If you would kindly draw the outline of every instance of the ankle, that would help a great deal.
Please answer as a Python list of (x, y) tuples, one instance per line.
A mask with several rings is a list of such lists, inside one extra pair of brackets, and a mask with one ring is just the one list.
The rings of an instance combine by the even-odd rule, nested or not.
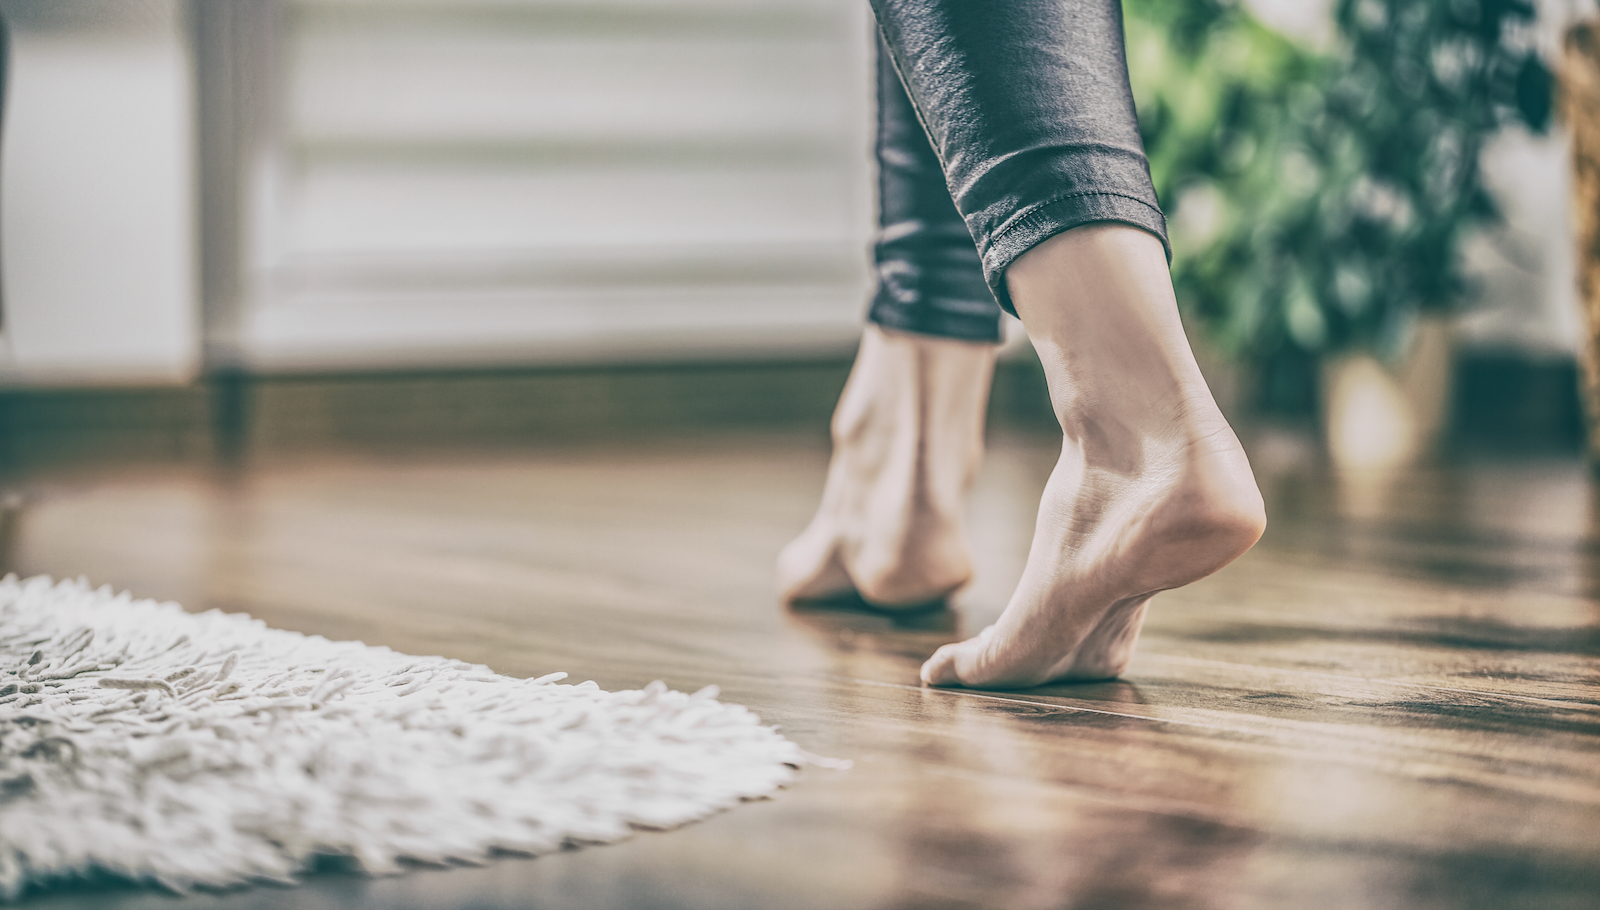
[(1083, 226), (1048, 239), (1018, 259), (1007, 272), (1008, 288), (1043, 365), (1057, 417), (1066, 433), (1089, 432), (1108, 421), (1137, 432), (1146, 421), (1157, 427), (1183, 427), (1205, 434), (1225, 425), (1195, 361), (1178, 314), (1163, 249), (1155, 237), (1139, 229), (1117, 224)]
[(1125, 333), (1134, 327), (1142, 330), (1132, 337), (1149, 337), (1170, 349), (1185, 341), (1163, 248), (1155, 236), (1124, 224), (1106, 223), (1085, 225), (1051, 237), (1029, 250), (1012, 263), (1006, 274), (1007, 288), (1031, 338), (1059, 344), (1065, 351), (1096, 349), (1087, 339), (1111, 330)]
[(946, 443), (969, 437), (980, 443), (998, 349), (996, 345), (901, 332), (869, 325), (864, 333), (857, 360), (834, 415), (832, 427), (835, 446), (846, 444), (869, 429), (876, 434), (886, 430), (922, 437), (931, 435)]

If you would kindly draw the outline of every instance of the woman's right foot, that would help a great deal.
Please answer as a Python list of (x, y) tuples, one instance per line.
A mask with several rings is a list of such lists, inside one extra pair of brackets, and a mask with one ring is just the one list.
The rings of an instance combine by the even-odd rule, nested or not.
[(1035, 247), (1010, 266), (1006, 281), (1040, 358), (1064, 435), (1063, 452), (1042, 497), (1028, 562), (1016, 591), (998, 621), (975, 638), (941, 648), (921, 668), (928, 684), (1013, 688), (1059, 681), (1114, 678), (1128, 666), (1150, 596), (1208, 576), (1244, 553), (1261, 536), (1265, 522), (1262, 502), (1244, 451), (1208, 391), (1182, 330), (1160, 241), (1139, 229), (1118, 225), (1092, 225), (1067, 231)]
[(997, 346), (890, 331), (869, 324), (832, 422), (834, 448), (821, 505), (813, 521), (778, 557), (780, 595), (787, 601), (813, 601), (855, 596), (881, 608), (913, 608), (941, 601), (971, 579), (971, 562), (961, 528), (962, 503), (982, 457), (984, 421)]

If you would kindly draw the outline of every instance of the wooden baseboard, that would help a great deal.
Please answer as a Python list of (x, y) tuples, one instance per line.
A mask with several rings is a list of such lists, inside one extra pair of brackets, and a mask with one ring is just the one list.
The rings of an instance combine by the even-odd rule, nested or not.
[[(0, 463), (11, 474), (89, 463), (199, 463), (323, 451), (394, 452), (568, 444), (613, 439), (685, 436), (750, 430), (812, 432), (822, 436), (849, 369), (848, 359), (623, 367), (288, 376), (257, 376), (221, 373), (184, 387), (62, 390), (22, 389), (0, 392)], [(1053, 426), (1042, 375), (1031, 357), (1003, 361), (995, 379), (991, 422), (1008, 429)]]

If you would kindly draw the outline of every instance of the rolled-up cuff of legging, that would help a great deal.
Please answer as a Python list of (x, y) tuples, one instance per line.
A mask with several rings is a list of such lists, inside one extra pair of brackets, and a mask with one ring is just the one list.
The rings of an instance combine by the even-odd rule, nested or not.
[(1018, 218), (990, 239), (981, 252), (986, 280), (1000, 305), (1012, 315), (1017, 315), (1005, 285), (1005, 271), (1018, 257), (1049, 237), (1083, 225), (1108, 222), (1127, 224), (1147, 231), (1160, 239), (1170, 263), (1172, 256), (1165, 218), (1162, 212), (1150, 203), (1136, 197), (1113, 193), (1092, 192), (1075, 194), (1048, 202)]
[(978, 343), (999, 343), (1003, 338), (1000, 313), (987, 300), (983, 303), (992, 313), (986, 314), (970, 311), (978, 308), (969, 303), (958, 308), (940, 308), (938, 300), (924, 300), (912, 305), (880, 296), (874, 299), (867, 316), (868, 321), (885, 328), (911, 333)]

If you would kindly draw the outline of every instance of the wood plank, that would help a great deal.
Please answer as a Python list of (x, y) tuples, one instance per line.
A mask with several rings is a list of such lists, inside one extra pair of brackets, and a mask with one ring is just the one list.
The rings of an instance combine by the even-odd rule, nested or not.
[[(1600, 556), (1585, 507), (1550, 506), (1586, 496), (1583, 473), (1558, 466), (1485, 467), (1421, 475), (1388, 499), (1350, 498), (1337, 479), (1303, 471), (1269, 479), (1273, 525), (1259, 550), (1215, 577), (1157, 600), (1135, 663), (1124, 681), (995, 693), (921, 689), (916, 668), (931, 650), (992, 620), (1020, 569), (1038, 487), (1056, 453), (1049, 438), (997, 438), (970, 512), (980, 579), (947, 611), (908, 615), (779, 607), (770, 588), (772, 555), (805, 521), (819, 488), (826, 450), (790, 437), (736, 436), (667, 444), (645, 442), (486, 455), (312, 458), (259, 464), (228, 484), (203, 471), (118, 472), (32, 480), (28, 505), (12, 519), (10, 563), (24, 572), (78, 573), (199, 608), (243, 609), (279, 626), (476, 661), (522, 676), (563, 669), (615, 689), (662, 679), (683, 690), (713, 683), (815, 753), (854, 759), (850, 772), (809, 769), (787, 793), (676, 832), (543, 858), (373, 882), (329, 873), (296, 890), (260, 889), (183, 898), (179, 907), (844, 907), (1586, 907), (1600, 894), (1600, 607), (1584, 587)], [(168, 899), (137, 890), (56, 890), (30, 902), (38, 907), (139, 906)]]

